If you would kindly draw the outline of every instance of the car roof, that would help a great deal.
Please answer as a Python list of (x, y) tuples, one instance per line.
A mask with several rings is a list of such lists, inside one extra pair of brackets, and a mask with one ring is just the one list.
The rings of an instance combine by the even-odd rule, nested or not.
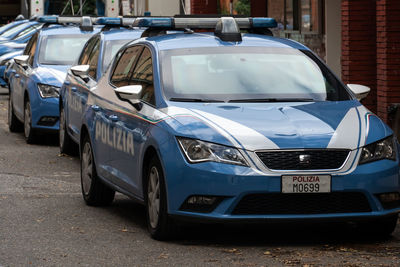
[(57, 25), (46, 28), (42, 28), (40, 35), (56, 35), (75, 34), (94, 34), (100, 31), (103, 26), (95, 26), (93, 27), (93, 31), (84, 31), (79, 28), (79, 26), (74, 26), (70, 25), (66, 26), (62, 25)]
[(167, 50), (185, 48), (210, 47), (237, 46), (267, 47), (284, 48), (292, 48), (296, 49), (309, 50), (306, 46), (294, 41), (282, 38), (257, 34), (243, 34), (242, 41), (240, 42), (225, 42), (221, 40), (212, 33), (194, 33), (190, 34), (186, 33), (175, 33), (171, 34), (166, 34), (159, 36), (145, 38), (146, 40), (156, 44), (158, 50)]
[(104, 37), (105, 42), (106, 41), (113, 40), (135, 39), (140, 38), (142, 33), (143, 33), (143, 30), (133, 29), (129, 28), (113, 28), (111, 29), (106, 31), (102, 31), (101, 33)]

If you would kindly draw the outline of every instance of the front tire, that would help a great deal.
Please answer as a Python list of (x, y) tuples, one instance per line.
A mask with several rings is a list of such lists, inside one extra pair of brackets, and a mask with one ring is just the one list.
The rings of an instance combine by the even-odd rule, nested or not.
[(82, 144), (81, 161), (81, 182), (82, 194), (85, 201), (87, 205), (92, 206), (103, 206), (111, 204), (114, 199), (115, 191), (110, 188), (101, 181), (97, 175), (93, 153), (92, 147), (88, 136), (85, 136), (84, 140)]
[(9, 97), (8, 114), (8, 123), (10, 132), (18, 132), (22, 131), (23, 127), (23, 125), (17, 118), (14, 113), (12, 101), (11, 91)]
[(63, 153), (71, 155), (74, 151), (74, 144), (66, 129), (66, 125), (65, 112), (61, 102), (60, 114), (59, 129), (59, 143), (60, 153)]
[(165, 181), (164, 176), (159, 159), (157, 157), (153, 157), (150, 161), (150, 163), (145, 173), (146, 177), (145, 192), (146, 192), (145, 196), (146, 208), (147, 226), (150, 234), (153, 239), (160, 240), (166, 240), (171, 238), (175, 233), (175, 226), (171, 219), (168, 215), (167, 210), (167, 201)]
[(29, 99), (27, 100), (26, 101), (24, 107), (24, 131), (25, 139), (28, 144), (30, 144), (34, 143), (35, 139), (35, 134), (33, 129), (32, 128), (32, 118), (31, 107)]

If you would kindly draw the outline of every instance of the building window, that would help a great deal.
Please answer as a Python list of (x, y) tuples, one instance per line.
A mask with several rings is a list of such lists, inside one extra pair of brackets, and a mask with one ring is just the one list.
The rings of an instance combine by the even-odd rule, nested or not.
[(311, 33), (322, 33), (322, 13), (322, 0), (278, 0), (280, 1), (272, 0), (268, 0), (268, 16), (276, 19), (278, 23), (278, 30), (284, 30), (288, 32)]

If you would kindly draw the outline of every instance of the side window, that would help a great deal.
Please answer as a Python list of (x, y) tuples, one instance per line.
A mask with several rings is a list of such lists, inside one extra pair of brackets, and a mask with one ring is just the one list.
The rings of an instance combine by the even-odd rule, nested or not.
[(36, 50), (37, 44), (38, 34), (35, 34), (30, 40), (24, 52), (24, 55), (29, 55), (29, 58), (28, 63), (31, 67), (33, 65), (34, 57)]
[(114, 86), (119, 87), (129, 85), (130, 79), (129, 79), (132, 75), (132, 71), (136, 60), (143, 48), (144, 47), (138, 46), (133, 46), (126, 49), (125, 49), (119, 59), (113, 71), (113, 73), (111, 77), (111, 82)]
[(89, 57), (92, 51), (93, 47), (98, 39), (98, 37), (97, 36), (90, 39), (89, 40), (84, 47), (81, 53), (80, 57), (78, 61), (78, 65), (87, 65), (88, 63)]
[(100, 39), (97, 39), (97, 41), (94, 46), (90, 56), (89, 59), (88, 63), (90, 66), (89, 71), (89, 75), (94, 79), (98, 78), (97, 77), (97, 66), (99, 54), (100, 48)]
[(146, 47), (145, 47), (140, 57), (132, 74), (129, 84), (138, 85), (143, 85), (143, 93), (141, 99), (145, 102), (155, 105), (154, 89), (153, 82), (153, 69), (151, 51)]

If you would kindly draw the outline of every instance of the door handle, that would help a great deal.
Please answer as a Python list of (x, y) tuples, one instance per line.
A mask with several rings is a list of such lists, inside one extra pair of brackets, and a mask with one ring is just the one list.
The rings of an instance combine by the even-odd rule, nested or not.
[(65, 81), (64, 84), (66, 85), (70, 85), (70, 81)]
[(19, 78), (21, 76), (19, 74), (15, 74), (15, 78)]
[(77, 88), (75, 87), (71, 87), (71, 91), (74, 92), (78, 91), (77, 90)]
[(92, 105), (91, 108), (96, 112), (100, 111), (100, 107), (96, 105)]
[(112, 122), (117, 122), (119, 120), (118, 116), (114, 115), (110, 115), (109, 118)]

